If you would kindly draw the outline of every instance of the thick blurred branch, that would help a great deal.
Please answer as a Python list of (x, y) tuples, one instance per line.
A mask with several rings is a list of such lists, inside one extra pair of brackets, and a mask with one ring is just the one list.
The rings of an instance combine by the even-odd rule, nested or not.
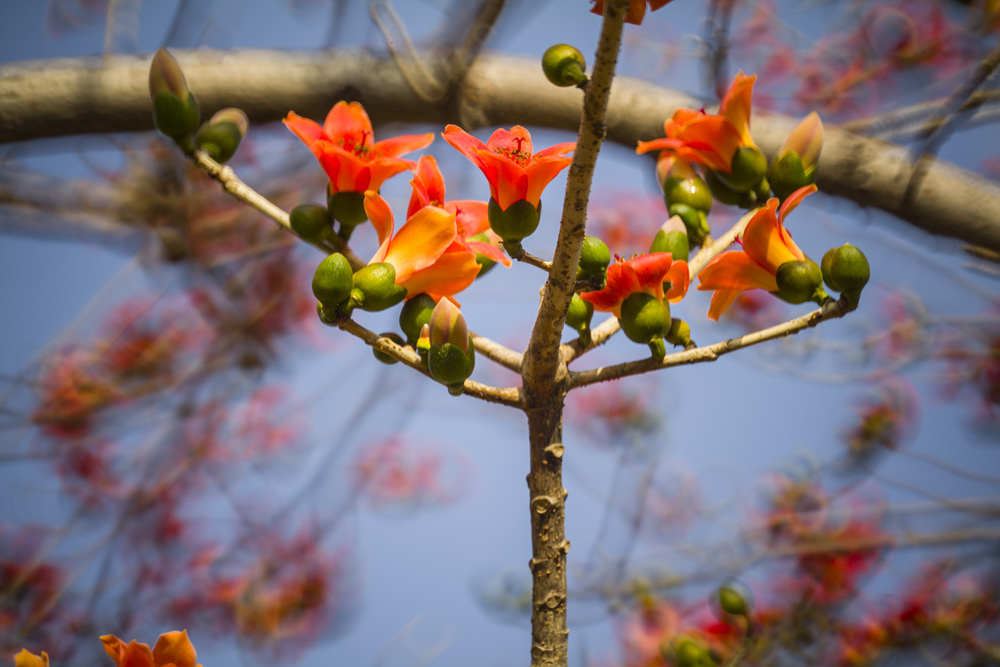
[[(392, 61), (359, 52), (197, 51), (176, 53), (206, 115), (224, 106), (239, 106), (257, 123), (276, 121), (290, 111), (320, 119), (338, 99), (361, 99), (375, 122), (457, 123), (468, 129), (516, 124), (575, 130), (579, 127), (579, 91), (554, 87), (545, 80), (537, 61), (493, 55), (479, 56), (453, 93), (432, 104), (421, 100)], [(892, 144), (828, 127), (818, 180), (821, 190), (867, 206), (875, 206), (933, 234), (947, 235), (1000, 252), (1000, 185), (950, 164), (935, 160), (917, 192), (908, 200), (904, 196), (914, 169), (912, 154)], [(0, 67), (0, 143), (87, 133), (130, 132), (152, 130), (147, 82), (149, 59), (140, 55), (27, 62)], [(663, 120), (680, 106), (699, 108), (703, 103), (684, 94), (636, 79), (617, 77), (609, 106), (607, 139), (631, 147), (639, 140), (661, 136)], [(764, 152), (773, 157), (796, 119), (760, 113), (753, 118), (753, 136)], [(427, 55), (425, 62), (433, 69), (448, 71), (448, 57)]]

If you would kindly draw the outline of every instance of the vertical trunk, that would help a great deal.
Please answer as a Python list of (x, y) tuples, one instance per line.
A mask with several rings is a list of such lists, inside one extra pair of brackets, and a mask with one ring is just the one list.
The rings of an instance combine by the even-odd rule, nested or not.
[(529, 488), (532, 536), (532, 558), (530, 562), (533, 582), (532, 593), (532, 667), (566, 666), (568, 662), (568, 631), (566, 626), (567, 594), (566, 562), (569, 543), (565, 538), (565, 502), (567, 493), (562, 484), (562, 466), (563, 448), (561, 434), (562, 396), (556, 401), (543, 401), (543, 405), (529, 407), (530, 470), (527, 480)]

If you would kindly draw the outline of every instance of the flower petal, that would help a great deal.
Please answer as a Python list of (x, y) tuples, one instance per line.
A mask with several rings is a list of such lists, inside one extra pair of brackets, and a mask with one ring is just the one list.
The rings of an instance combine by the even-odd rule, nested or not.
[(435, 158), (431, 156), (422, 156), (417, 162), (414, 171), (414, 178), (410, 182), (413, 190), (408, 207), (407, 218), (411, 216), (423, 206), (430, 205), (443, 207), (445, 200), (445, 183)]
[(675, 303), (681, 300), (685, 296), (689, 286), (690, 277), (690, 273), (688, 265), (686, 261), (680, 260), (672, 263), (668, 272), (665, 277), (670, 281), (671, 285), (670, 289), (666, 292), (665, 297), (670, 301)]
[(509, 131), (501, 128), (496, 130), (486, 143), (486, 151), (503, 154), (512, 153), (523, 154), (527, 160), (533, 153), (533, 145), (528, 130), (519, 125), (512, 127)]
[(488, 211), (488, 204), (482, 201), (470, 200), (455, 200), (444, 203), (444, 209), (456, 213), (456, 224), (458, 236), (466, 239), (489, 230)]
[(741, 70), (735, 77), (730, 87), (727, 91), (720, 105), (719, 114), (727, 119), (737, 130), (741, 136), (742, 146), (754, 146), (749, 128), (751, 111), (753, 86), (757, 75), (746, 76)]
[(463, 249), (455, 252), (447, 252), (441, 255), (434, 263), (427, 267), (413, 272), (406, 280), (401, 282), (397, 278), (397, 283), (406, 288), (409, 294), (427, 293), (438, 300), (442, 297), (453, 295), (467, 288), (474, 281), (480, 270), (480, 265), (476, 263), (474, 253)]
[(777, 286), (775, 276), (748, 256), (745, 252), (731, 251), (715, 257), (699, 274), (698, 290), (721, 289), (745, 290), (750, 289), (764, 289), (768, 291), (777, 291)]
[(165, 665), (172, 664), (176, 667), (196, 667), (197, 661), (195, 649), (188, 637), (186, 630), (163, 633), (158, 639), (153, 648), (152, 654), (156, 665), (160, 667)]
[(727, 289), (719, 289), (713, 294), (708, 315), (713, 320), (718, 321), (720, 315), (726, 311), (739, 296), (743, 291), (736, 289), (731, 290)]
[(386, 201), (374, 191), (366, 191), (364, 203), (365, 212), (376, 231), (380, 245), (379, 249), (369, 263), (383, 262), (394, 228), (394, 222), (391, 209)]
[(335, 141), (341, 137), (348, 136), (356, 142), (363, 144), (373, 140), (373, 129), (368, 115), (360, 103), (340, 101), (332, 107), (325, 120), (323, 128), (328, 137)]
[(282, 123), (299, 138), (318, 157), (319, 153), (317, 143), (323, 141), (330, 141), (322, 127), (316, 122), (298, 115), (293, 112), (289, 112)]
[(560, 172), (571, 164), (572, 159), (568, 157), (551, 157), (533, 161), (524, 169), (527, 179), (527, 190), (524, 197), (537, 208), (540, 200), (541, 195), (545, 188)]
[[(429, 266), (435, 262), (456, 238), (455, 215), (441, 208), (428, 206), (421, 209), (412, 216), (393, 237), (382, 261), (391, 263), (396, 268), (396, 284), (403, 284), (414, 272)], [(366, 211), (368, 199), (366, 195)]]
[[(529, 183), (528, 177), (523, 168), (513, 161), (501, 155), (485, 151), (479, 151), (478, 155), (483, 164), (483, 171), (491, 185), (491, 194), (503, 211), (516, 202), (527, 198)], [(531, 202), (537, 207), (538, 201)]]
[(778, 219), (776, 212), (778, 201), (775, 197), (767, 201), (767, 206), (758, 210), (748, 224), (743, 235), (743, 253), (773, 275), (784, 262), (804, 259), (804, 255), (793, 242)]
[(376, 142), (373, 146), (373, 150), (376, 155), (389, 158), (396, 157), (417, 150), (424, 148), (431, 144), (435, 138), (433, 133), (404, 135)]
[(458, 150), (478, 167), (484, 170), (484, 165), (478, 151), (484, 151), (488, 150), (486, 145), (482, 141), (466, 132), (456, 125), (448, 124), (442, 134), (446, 142)]
[(559, 156), (563, 155), (576, 149), (576, 142), (566, 142), (564, 143), (559, 143), (533, 154), (533, 159), (548, 157)]

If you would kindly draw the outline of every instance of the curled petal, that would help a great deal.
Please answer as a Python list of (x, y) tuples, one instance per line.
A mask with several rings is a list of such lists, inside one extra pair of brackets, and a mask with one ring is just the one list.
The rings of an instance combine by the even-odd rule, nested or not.
[(738, 131), (744, 146), (753, 146), (754, 144), (749, 130), (753, 87), (757, 75), (746, 76), (741, 70), (734, 78), (720, 105), (719, 115), (728, 120)]
[(743, 235), (743, 250), (745, 255), (772, 274), (776, 273), (778, 267), (786, 261), (802, 260), (801, 251), (793, 244), (789, 247), (790, 237), (784, 232), (776, 213), (778, 202), (777, 198), (771, 198), (765, 207), (759, 208), (748, 224)]
[(484, 164), (479, 154), (480, 151), (488, 151), (487, 146), (482, 141), (466, 132), (456, 125), (448, 124), (442, 134), (442, 136), (445, 140), (481, 169), (484, 169)]
[(488, 211), (488, 206), (486, 202), (471, 200), (457, 200), (444, 203), (444, 209), (456, 213), (456, 223), (458, 236), (462, 238), (469, 238), (489, 230)]
[(560, 156), (561, 156), (576, 149), (576, 142), (567, 142), (563, 143), (557, 144), (541, 150), (534, 154), (533, 159)]
[(665, 298), (672, 302), (678, 302), (685, 296), (689, 286), (690, 274), (687, 262), (683, 261), (678, 261), (672, 263), (665, 277), (670, 281), (671, 285), (670, 289), (665, 293)]
[(320, 152), (316, 145), (318, 142), (325, 141), (329, 142), (329, 138), (319, 124), (309, 119), (300, 116), (290, 111), (283, 120), (283, 124), (297, 136), (318, 157)]
[(364, 203), (365, 212), (375, 228), (380, 245), (379, 249), (370, 263), (382, 262), (394, 230), (394, 222), (391, 209), (386, 201), (374, 191), (366, 191)]
[(799, 189), (788, 196), (782, 204), (780, 208), (779, 214), (782, 221), (798, 206), (805, 197), (819, 190), (815, 184), (810, 184)]
[(414, 179), (410, 181), (413, 190), (408, 208), (407, 217), (411, 216), (418, 210), (424, 206), (430, 205), (437, 206), (443, 206), (445, 201), (445, 185), (443, 177), (433, 156), (422, 156), (417, 162), (414, 171)]

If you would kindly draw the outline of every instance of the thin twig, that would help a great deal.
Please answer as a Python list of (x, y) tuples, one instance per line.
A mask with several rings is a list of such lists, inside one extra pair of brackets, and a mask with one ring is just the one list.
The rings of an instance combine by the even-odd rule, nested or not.
[(569, 388), (574, 388), (634, 375), (668, 367), (713, 361), (730, 352), (767, 341), (784, 337), (815, 326), (826, 320), (839, 318), (852, 310), (844, 299), (837, 301), (830, 299), (820, 308), (808, 314), (763, 330), (703, 347), (697, 347), (666, 355), (662, 360), (651, 358), (624, 363), (611, 366), (570, 373)]

